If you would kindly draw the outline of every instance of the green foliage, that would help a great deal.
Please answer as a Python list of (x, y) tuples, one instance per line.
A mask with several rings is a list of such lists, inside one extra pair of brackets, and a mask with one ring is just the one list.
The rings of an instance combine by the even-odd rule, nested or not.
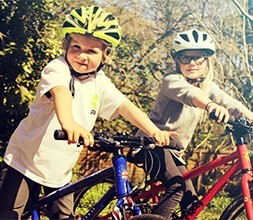
[(225, 209), (228, 205), (229, 204), (233, 201), (233, 198), (228, 197), (228, 194), (225, 192), (221, 192), (221, 193), (211, 201), (199, 216), (198, 218), (199, 220), (203, 220), (207, 219), (210, 220), (214, 220), (219, 219), (219, 218)]
[[(6, 131), (0, 133), (0, 139), (2, 142), (3, 146), (5, 146), (11, 134), (21, 119), (25, 117), (28, 111), (28, 107), (32, 101), (35, 94), (35, 90), (40, 76), (40, 72), (44, 65), (51, 59), (58, 54), (56, 34), (52, 24), (48, 22), (55, 17), (54, 16), (47, 7), (45, 1), (41, 0), (34, 1), (28, 0), (16, 1), (2, 1), (2, 7), (4, 9), (0, 16), (1, 35), (0, 56), (0, 86), (1, 90), (0, 97), (0, 113), (1, 117), (0, 126), (1, 131)], [(48, 41), (53, 44), (49, 47), (46, 47)], [(52, 38), (46, 36), (50, 31)], [(53, 45), (55, 50), (52, 49)]]
[[(104, 195), (112, 185), (108, 183), (101, 183), (94, 186), (87, 191), (80, 201), (76, 210), (75, 215), (80, 217), (82, 215), (86, 213), (92, 206), (98, 202), (102, 195)], [(101, 215), (105, 215), (106, 214), (112, 210), (116, 204), (116, 199), (112, 201), (111, 201), (103, 211), (101, 214)]]
[[(70, 1), (34, 0), (18, 0), (14, 1), (0, 0), (2, 11), (0, 15), (1, 20), (0, 23), (1, 28), (0, 31), (0, 115), (0, 130), (5, 132), (0, 133), (1, 146), (4, 151), (10, 136), (21, 120), (27, 115), (29, 106), (34, 99), (35, 91), (40, 78), (40, 73), (44, 66), (52, 59), (58, 56), (62, 53), (61, 44), (61, 26), (62, 22), (65, 17), (65, 11), (70, 9), (71, 6), (78, 5), (78, 1)], [(91, 2), (86, 0), (87, 4)]]
[[(101, 183), (94, 186), (90, 188), (80, 200), (76, 209), (75, 216), (81, 218), (81, 216), (87, 212), (101, 197), (101, 196), (113, 185), (108, 183), (104, 182), (106, 183)], [(78, 165), (76, 165), (73, 170), (72, 181), (72, 182), (76, 182), (78, 180), (82, 179), (84, 176), (85, 171)], [(105, 208), (103, 212), (104, 214), (113, 209), (114, 205), (115, 206), (116, 201), (117, 200), (113, 201)]]

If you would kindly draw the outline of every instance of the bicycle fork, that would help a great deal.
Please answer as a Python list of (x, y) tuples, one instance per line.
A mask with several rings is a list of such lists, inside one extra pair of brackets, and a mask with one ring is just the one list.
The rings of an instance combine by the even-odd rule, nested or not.
[(182, 219), (196, 219), (197, 216), (219, 191), (229, 182), (231, 177), (235, 175), (236, 173), (241, 172), (242, 176), (241, 181), (242, 194), (244, 202), (247, 219), (253, 220), (253, 212), (252, 201), (250, 193), (251, 184), (253, 183), (253, 172), (248, 149), (248, 145), (242, 144), (237, 146), (237, 152), (235, 152), (229, 156), (224, 158), (219, 158), (207, 164), (203, 167), (196, 168), (194, 172), (188, 172), (192, 174), (190, 176), (186, 173), (183, 178), (190, 179), (196, 176), (195, 174), (201, 173), (205, 171), (220, 165), (221, 164), (225, 164), (225, 162), (234, 161), (232, 160), (238, 159), (223, 175), (223, 177), (218, 180), (208, 191), (204, 197), (200, 200), (201, 204), (199, 207), (196, 207), (196, 210), (186, 218)]
[(132, 199), (129, 195), (131, 191), (131, 188), (128, 181), (128, 176), (126, 164), (126, 159), (124, 155), (123, 154), (121, 155), (114, 155), (112, 159), (114, 169), (117, 188), (117, 196), (118, 200), (112, 214), (113, 220), (127, 219), (127, 215), (126, 211), (130, 209), (133, 215), (140, 215), (141, 211), (139, 207), (134, 203)]
[(244, 144), (240, 144), (237, 149), (241, 159), (240, 161), (242, 168), (242, 181), (241, 179), (242, 191), (243, 199), (247, 216), (247, 219), (253, 219), (253, 211), (251, 195), (250, 191), (250, 187), (252, 183), (253, 179), (253, 174), (251, 161), (249, 153), (248, 148), (249, 147)]

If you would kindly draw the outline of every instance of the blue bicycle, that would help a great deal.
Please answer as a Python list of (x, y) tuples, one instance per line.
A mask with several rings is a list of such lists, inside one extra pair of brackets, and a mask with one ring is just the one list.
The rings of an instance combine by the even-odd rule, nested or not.
[[(88, 148), (93, 151), (97, 151), (112, 153), (112, 166), (104, 169), (88, 176), (83, 179), (61, 188), (55, 191), (50, 194), (37, 199), (33, 199), (27, 206), (22, 219), (26, 219), (31, 216), (32, 220), (39, 220), (41, 216), (47, 216), (47, 205), (56, 200), (72, 193), (74, 194), (74, 207), (76, 219), (86, 219), (86, 220), (101, 219), (123, 220), (130, 219), (164, 219), (160, 216), (149, 214), (141, 215), (144, 204), (137, 204), (133, 201), (132, 197), (134, 190), (128, 180), (128, 175), (126, 163), (126, 158), (123, 149), (126, 148), (147, 148), (154, 145), (154, 140), (146, 137), (142, 138), (121, 133), (111, 134), (113, 133), (104, 133), (94, 132), (95, 146)], [(66, 133), (61, 130), (56, 130), (54, 136), (56, 140), (66, 140), (67, 138)], [(87, 197), (94, 194), (94, 189), (99, 194), (96, 201), (92, 202)], [(89, 201), (89, 208), (79, 213), (77, 209), (82, 209), (82, 203), (86, 203)]]

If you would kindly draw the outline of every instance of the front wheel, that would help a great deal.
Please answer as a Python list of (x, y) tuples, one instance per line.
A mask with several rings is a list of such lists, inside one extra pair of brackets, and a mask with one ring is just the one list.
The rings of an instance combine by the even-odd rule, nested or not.
[[(101, 197), (105, 195), (114, 184), (114, 180), (108, 179), (104, 179), (98, 183), (78, 193), (74, 193), (75, 206), (74, 204), (75, 215), (76, 219), (82, 219), (82, 216), (86, 215), (91, 209), (101, 198)], [(99, 217), (96, 218), (99, 219), (105, 219), (109, 218), (110, 215), (111, 217), (111, 212), (116, 203), (116, 198), (111, 198), (109, 203), (104, 209), (99, 211)], [(110, 195), (115, 194), (115, 190), (114, 192)]]
[[(234, 220), (236, 219), (241, 220), (245, 219), (247, 220), (246, 212), (242, 196), (238, 196), (233, 202), (229, 204), (229, 205), (222, 214), (220, 218), (220, 220)], [(251, 192), (251, 199), (253, 195), (253, 192)]]
[(154, 214), (142, 214), (144, 215), (135, 216), (129, 219), (132, 220), (165, 220), (166, 218), (162, 216)]

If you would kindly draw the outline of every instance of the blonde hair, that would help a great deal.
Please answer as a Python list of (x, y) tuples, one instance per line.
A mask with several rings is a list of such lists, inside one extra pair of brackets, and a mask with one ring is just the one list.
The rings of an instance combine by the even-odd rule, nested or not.
[[(214, 63), (213, 56), (208, 56), (207, 60), (207, 64), (208, 66), (204, 81), (200, 83), (200, 88), (207, 94), (209, 93), (210, 85), (211, 81), (212, 82), (214, 75), (214, 66), (213, 61)], [(203, 110), (202, 109), (199, 123), (201, 124), (205, 122), (209, 116), (208, 115), (207, 111)]]
[(214, 72), (213, 58), (212, 56), (208, 56), (207, 58), (208, 68), (205, 76), (205, 80), (204, 81), (200, 83), (200, 87), (203, 91), (207, 93), (209, 88), (209, 86), (212, 80), (213, 80)]

